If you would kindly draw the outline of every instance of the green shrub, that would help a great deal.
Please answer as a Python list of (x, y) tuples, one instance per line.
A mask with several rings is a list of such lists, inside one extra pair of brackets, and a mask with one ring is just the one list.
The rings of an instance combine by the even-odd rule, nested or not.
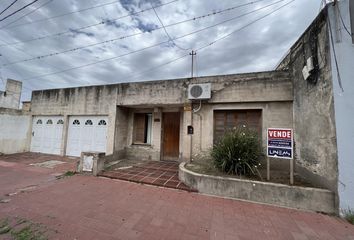
[(229, 174), (245, 175), (247, 176), (256, 175), (260, 175), (257, 169), (260, 165), (260, 159), (262, 155), (262, 149), (260, 140), (257, 133), (247, 128), (236, 128), (226, 133), (223, 137), (218, 143), (214, 145), (211, 151), (211, 156), (213, 160), (215, 167), (220, 170)]

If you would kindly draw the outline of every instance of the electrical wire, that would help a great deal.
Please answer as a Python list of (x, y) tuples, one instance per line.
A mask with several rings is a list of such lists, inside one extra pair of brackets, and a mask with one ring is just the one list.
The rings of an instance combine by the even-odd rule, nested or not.
[(277, 8), (273, 11), (251, 22), (242, 27), (223, 36), (204, 46), (197, 49), (195, 50), (198, 51), (199, 51), (212, 45), (219, 41), (220, 41), (228, 37), (237, 32), (242, 30), (255, 23), (267, 17), (275, 12), (288, 5), (297, 0), (292, 0), (287, 3)]
[(1, 19), (0, 18), (0, 22), (3, 21), (8, 18), (19, 12), (28, 7), (37, 2), (39, 0), (35, 0), (31, 2), (19, 9), (13, 12), (5, 17)]
[[(149, 10), (151, 10), (154, 8), (147, 8), (147, 9), (134, 13), (122, 16), (115, 19), (108, 20), (99, 22), (94, 24), (88, 25), (74, 29), (70, 29), (66, 31), (50, 34), (35, 38), (10, 43), (6, 44), (0, 44), (0, 47), (11, 45), (15, 45), (19, 44), (24, 43), (40, 40), (47, 38), (56, 37), (71, 33), (74, 31), (79, 31), (100, 25), (105, 24), (109, 22), (111, 23), (123, 18), (136, 15)], [(257, 2), (264, 1), (266, 0), (257, 0), (259, 1), (255, 1), (248, 3), (239, 5), (229, 8), (215, 12), (216, 11), (206, 14), (179, 22), (176, 24), (171, 24), (164, 26), (167, 27), (173, 26), (178, 24), (208, 17), (218, 14), (219, 14), (239, 8), (244, 6), (253, 4)], [(176, 2), (177, 0), (173, 0), (173, 1), (158, 5), (154, 7), (155, 9), (162, 6)], [(162, 29), (162, 27), (158, 27), (156, 28), (151, 30), (151, 31), (155, 30)], [(274, 3), (275, 4), (278, 2)]]
[(347, 26), (346, 26), (341, 13), (340, 11), (340, 7), (338, 5), (337, 7), (338, 11), (341, 21), (342, 24), (345, 30), (349, 35), (351, 37), (354, 35), (348, 30)]
[(62, 14), (50, 17), (44, 18), (29, 22), (15, 25), (10, 27), (6, 27), (11, 24), (11, 23), (0, 28), (1, 29), (5, 28), (8, 29), (19, 27), (40, 22), (47, 21), (53, 19), (62, 17), (70, 15), (76, 13), (78, 13), (90, 10), (101, 7), (114, 4), (116, 3), (120, 3), (120, 0), (106, 3), (93, 6), (86, 8), (81, 9), (74, 11), (69, 12)]
[[(211, 46), (217, 42), (222, 40), (228, 37), (237, 32), (242, 30), (247, 27), (263, 19), (276, 12), (282, 8), (297, 0), (293, 0), (289, 2), (276, 9), (269, 13), (261, 17), (238, 29), (237, 29), (230, 33), (225, 35), (222, 37), (213, 41), (213, 42), (207, 44), (201, 47), (197, 48), (196, 52), (197, 51), (200, 51)], [(149, 69), (143, 71), (139, 73), (133, 75), (134, 79), (136, 78), (135, 75), (139, 75), (138, 76), (157, 69), (159, 68), (170, 64), (185, 58), (189, 56), (189, 54), (186, 54), (179, 57), (162, 64), (155, 66)], [(130, 79), (133, 77), (127, 77), (129, 78), (124, 78), (126, 79)]]
[[(33, 57), (34, 56), (26, 52), (21, 49), (14, 46), (9, 46), (12, 48), (29, 56)], [(57, 67), (47, 62), (43, 62), (47, 65), (54, 68), (54, 69), (58, 69)], [(1, 56), (8, 62), (10, 62), (5, 55), (2, 54)], [(20, 77), (23, 79), (24, 79), (24, 76), (19, 72)], [(0, 41), (6, 43), (6, 41), (1, 39), (0, 40)], [(24, 88), (28, 88), (26, 89), (33, 90), (24, 86), (22, 87)], [(0, 69), (2, 68), (0, 65)]]
[(46, 2), (36, 8), (22, 16), (11, 22), (10, 22), (7, 24), (1, 27), (0, 29), (6, 28), (8, 26), (20, 20), (36, 11), (41, 8), (52, 2), (54, 0), (50, 0)]
[(12, 3), (3, 10), (0, 12), (0, 16), (2, 14), (14, 4), (19, 0), (14, 0)]
[[(166, 41), (155, 44), (133, 51), (116, 56), (98, 61), (78, 66), (70, 68), (55, 72), (39, 75), (23, 79), (24, 80), (28, 80), (32, 79), (45, 77), (47, 76), (54, 75), (86, 67), (98, 64), (104, 62), (109, 61), (126, 56), (133, 54), (153, 48), (169, 42), (170, 41)], [(251, 25), (263, 19), (284, 7), (297, 0), (291, 0), (291, 1), (279, 7), (267, 14), (257, 19), (238, 29), (217, 39), (210, 43), (204, 46), (197, 49), (197, 50), (201, 50), (206, 48), (232, 35), (232, 34), (242, 30)], [(211, 26), (183, 35), (179, 37), (175, 37), (173, 40), (175, 40), (183, 38), (194, 34), (210, 28)]]
[(183, 59), (189, 56), (189, 54), (185, 54), (181, 56), (173, 59), (169, 61), (163, 63), (150, 68), (139, 72), (131, 75), (127, 77), (123, 78), (126, 80), (124, 81), (131, 80), (139, 78), (138, 77), (143, 75), (149, 72), (153, 71), (162, 67), (173, 63)]
[[(46, 58), (47, 57), (57, 56), (58, 55), (83, 49), (95, 46), (120, 40), (139, 35), (144, 34), (144, 32), (138, 32), (140, 33), (136, 33), (119, 37), (101, 42), (91, 44), (84, 46), (74, 48), (58, 52), (55, 52), (30, 58), (12, 62), (8, 63), (2, 65), (3, 67), (11, 65), (29, 61)], [(285, 1), (286, 0), (280, 0), (273, 3), (264, 6), (253, 10), (249, 12), (239, 15), (212, 25), (201, 29), (195, 32), (196, 33), (206, 30), (210, 28), (218, 26), (223, 24), (240, 18), (254, 13), (260, 11), (264, 9)], [(209, 14), (200, 16), (174, 23), (164, 26), (165, 28), (173, 26), (191, 21), (193, 21), (197, 19), (202, 19), (208, 16), (213, 16), (214, 13)], [(164, 28), (162, 27), (158, 27), (156, 28), (151, 30), (150, 32), (152, 32)], [(171, 41), (171, 39), (167, 42), (167, 43)]]
[(329, 16), (328, 19), (328, 26), (330, 34), (331, 44), (333, 50), (333, 54), (335, 62), (336, 69), (337, 73), (338, 83), (340, 88), (343, 93), (344, 91), (344, 89), (342, 85), (341, 77), (339, 69), (337, 57), (335, 48), (334, 44), (334, 40), (333, 36), (331, 23), (330, 18)]
[(171, 37), (166, 29), (166, 28), (163, 23), (154, 7), (152, 6), (154, 12), (162, 27), (169, 40), (170, 40), (172, 44), (181, 50), (186, 51), (190, 50), (182, 47), (181, 47), (175, 43)]
[[(99, 22), (93, 24), (87, 25), (74, 29), (70, 29), (66, 31), (52, 34), (47, 35), (37, 38), (40, 39), (51, 37), (60, 36), (65, 34), (70, 33), (73, 31), (78, 31), (105, 24), (115, 22), (118, 20), (128, 17), (137, 15), (153, 9), (151, 7), (139, 11), (130, 13), (119, 17), (107, 20), (103, 20)], [(161, 7), (178, 1), (180, 0), (174, 0), (169, 2), (168, 2), (157, 5), (155, 8)]]

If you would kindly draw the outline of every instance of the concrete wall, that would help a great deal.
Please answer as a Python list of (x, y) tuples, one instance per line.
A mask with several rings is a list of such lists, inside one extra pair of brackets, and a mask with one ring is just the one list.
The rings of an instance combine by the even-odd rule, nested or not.
[(30, 141), (30, 135), (31, 117), (25, 114), (19, 110), (0, 108), (0, 153), (9, 154), (29, 151)]
[[(337, 175), (338, 177), (336, 134), (334, 114), (333, 93), (333, 89), (331, 69), (331, 60), (329, 54), (329, 43), (326, 19), (327, 15), (326, 9), (324, 9), (300, 38), (292, 47), (289, 54), (278, 67), (278, 69), (288, 69), (291, 73), (293, 81), (293, 94), (294, 96), (293, 109), (295, 148), (296, 171), (316, 184), (329, 189), (336, 193), (337, 191)], [(318, 58), (317, 78), (315, 73), (310, 80), (304, 80), (302, 72), (306, 59), (312, 56)]]
[(8, 79), (6, 83), (6, 87), (4, 92), (0, 91), (0, 107), (4, 108), (19, 109), (21, 95), (22, 87), (22, 82), (16, 81), (17, 80)]
[[(353, 175), (354, 163), (353, 159), (354, 153), (353, 147), (354, 137), (354, 77), (353, 67), (354, 59), (354, 45), (352, 42), (351, 36), (344, 31), (339, 15), (340, 13), (346, 26), (350, 29), (349, 0), (343, 0), (338, 2), (336, 6), (329, 5), (329, 17), (332, 31), (334, 50), (331, 47), (331, 63), (333, 84), (335, 115), (335, 124), (337, 136), (338, 154), (338, 166), (339, 170), (338, 189), (340, 205), (341, 210), (354, 209), (354, 173)], [(343, 92), (340, 87), (337, 72), (334, 55), (334, 51), (336, 53)]]
[(336, 212), (334, 205), (334, 193), (326, 189), (310, 188), (265, 182), (254, 181), (243, 179), (231, 178), (199, 174), (191, 171), (185, 168), (185, 163), (181, 163), (179, 167), (179, 179), (189, 186), (197, 190), (202, 193), (219, 196), (263, 203), (307, 210), (331, 214)]

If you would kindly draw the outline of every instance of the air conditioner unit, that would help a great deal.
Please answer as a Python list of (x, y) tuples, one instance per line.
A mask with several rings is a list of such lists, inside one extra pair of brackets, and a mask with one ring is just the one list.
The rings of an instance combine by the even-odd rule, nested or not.
[(188, 86), (188, 99), (192, 100), (196, 100), (196, 99), (200, 100), (205, 99), (210, 99), (211, 97), (211, 83), (205, 83), (201, 84), (192, 84)]

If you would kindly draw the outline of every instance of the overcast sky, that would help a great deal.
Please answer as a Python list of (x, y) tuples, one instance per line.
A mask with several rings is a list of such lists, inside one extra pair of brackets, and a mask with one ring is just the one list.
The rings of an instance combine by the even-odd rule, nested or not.
[[(218, 41), (214, 44), (197, 52), (196, 59), (197, 76), (226, 74), (272, 70), (291, 46), (318, 14), (321, 0), (296, 0), (268, 16), (238, 31), (240, 29), (292, 0), (175, 0), (56, 0), (40, 0), (29, 7), (0, 22), (0, 77), (4, 80), (10, 78), (23, 81), (24, 86), (22, 100), (30, 100), (30, 89), (44, 89), (136, 81), (180, 78), (190, 76), (191, 72), (191, 57), (186, 57), (167, 65), (162, 65), (191, 52), (233, 32), (229, 37)], [(20, 0), (0, 15), (0, 19), (5, 17), (33, 0)], [(227, 11), (183, 23), (179, 22), (222, 10), (233, 8)], [(74, 49), (80, 47), (86, 48), (32, 60), (32, 58)], [(14, 1), (15, 0), (0, 0), (0, 12)], [(166, 28), (167, 33), (161, 28), (161, 23), (153, 10), (152, 5), (164, 25), (178, 24)], [(106, 5), (59, 17), (55, 16), (100, 5)], [(137, 35), (114, 41), (108, 41), (136, 33)], [(184, 37), (182, 36), (218, 24), (218, 25)], [(42, 37), (63, 32), (67, 32), (58, 36)], [(0, 81), (0, 90), (4, 89), (3, 81)], [(169, 41), (168, 33), (171, 39), (178, 38), (177, 40)], [(95, 46), (85, 47), (90, 44), (96, 44)], [(125, 56), (117, 57), (127, 53), (132, 53)], [(232, 8), (244, 4), (244, 7)], [(145, 9), (143, 13), (137, 13)]]

